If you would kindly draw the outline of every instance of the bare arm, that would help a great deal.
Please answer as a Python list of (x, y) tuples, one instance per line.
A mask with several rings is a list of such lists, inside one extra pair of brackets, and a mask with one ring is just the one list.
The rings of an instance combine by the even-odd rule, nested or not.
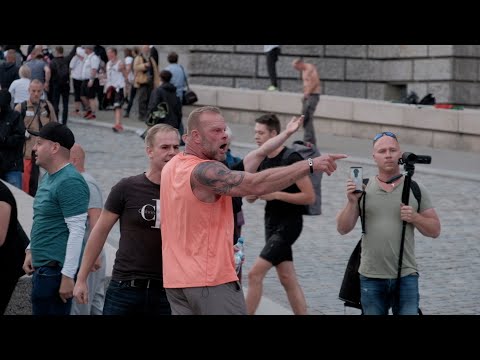
[(414, 210), (411, 206), (406, 206), (401, 203), (401, 218), (402, 220), (413, 224), (423, 235), (428, 237), (437, 238), (440, 234), (441, 227), (439, 218), (434, 208), (427, 209), (419, 213)]
[(291, 121), (287, 125), (286, 129), (275, 137), (268, 140), (263, 145), (247, 154), (244, 159), (244, 167), (246, 172), (256, 172), (260, 163), (264, 160), (267, 155), (279, 147), (294, 133), (303, 125), (304, 115), (297, 117), (292, 117)]
[(100, 253), (107, 239), (109, 233), (119, 217), (119, 215), (104, 209), (101, 213), (87, 241), (79, 272), (77, 277), (77, 281), (86, 281), (88, 275), (92, 267)]
[[(90, 233), (98, 221), (99, 218), (101, 214), (102, 209), (100, 208), (90, 208), (88, 209), (89, 229)], [(98, 256), (96, 260), (94, 265), (91, 270), (94, 271), (98, 270), (101, 266), (101, 256)]]
[(260, 196), (260, 199), (267, 200), (278, 200), (297, 205), (309, 205), (315, 203), (315, 194), (311, 180), (309, 176), (305, 176), (296, 182), (297, 187), (299, 188), (300, 192), (296, 193), (291, 193), (280, 191), (274, 192), (270, 194)]
[(10, 220), (11, 212), (11, 206), (7, 203), (3, 201), (0, 201), (0, 248), (4, 244), (8, 230)]
[(354, 193), (355, 189), (355, 183), (349, 179), (347, 182), (347, 203), (343, 209), (338, 213), (336, 218), (337, 226), (337, 231), (342, 235), (349, 233), (355, 226), (359, 216), (358, 200), (362, 193)]
[[(248, 195), (262, 195), (283, 189), (309, 174), (309, 166), (307, 160), (299, 161), (289, 166), (273, 168), (253, 174), (246, 172), (233, 171), (229, 169), (222, 163), (215, 161), (211, 161), (203, 162), (197, 165), (192, 173), (191, 184), (196, 195), (205, 198), (204, 193), (211, 193), (219, 195), (226, 195), (240, 197)], [(328, 154), (313, 158), (313, 171), (322, 171), (330, 175), (337, 169), (336, 160), (348, 157), (343, 154)]]

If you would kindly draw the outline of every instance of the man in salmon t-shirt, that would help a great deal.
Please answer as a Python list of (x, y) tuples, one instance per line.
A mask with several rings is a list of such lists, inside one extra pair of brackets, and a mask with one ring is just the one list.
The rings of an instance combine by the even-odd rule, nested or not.
[(286, 167), (273, 168), (255, 174), (230, 170), (221, 162), (225, 160), (227, 149), (226, 123), (219, 109), (211, 106), (197, 108), (191, 112), (188, 119), (185, 151), (172, 158), (164, 167), (161, 181), (160, 198), (162, 243), (164, 286), (173, 315), (246, 315), (246, 308), (244, 296), (235, 271), (232, 241), (233, 231), (232, 196), (262, 195), (285, 188), (311, 172), (323, 171), (329, 175), (336, 170), (336, 160), (347, 157), (342, 154), (329, 154), (298, 162)]

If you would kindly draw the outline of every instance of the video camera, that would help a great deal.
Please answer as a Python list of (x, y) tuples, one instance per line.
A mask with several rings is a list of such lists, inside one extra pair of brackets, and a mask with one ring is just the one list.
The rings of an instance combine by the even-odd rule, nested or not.
[(417, 155), (413, 153), (409, 152), (404, 152), (398, 162), (401, 165), (412, 165), (417, 163), (420, 164), (431, 164), (431, 156), (425, 155)]

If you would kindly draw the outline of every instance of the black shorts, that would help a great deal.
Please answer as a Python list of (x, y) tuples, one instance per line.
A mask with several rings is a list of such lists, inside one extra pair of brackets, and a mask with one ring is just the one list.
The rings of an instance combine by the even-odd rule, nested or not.
[(293, 261), (292, 246), (300, 235), (303, 227), (303, 220), (302, 215), (298, 217), (292, 218), (275, 219), (275, 222), (266, 217), (265, 220), (265, 224), (266, 244), (260, 253), (260, 257), (276, 266), (284, 261)]
[(99, 86), (99, 80), (97, 79), (95, 79), (93, 83), (92, 87), (89, 88), (88, 85), (89, 80), (83, 80), (81, 87), (81, 96), (87, 97), (88, 99), (92, 99), (96, 98), (96, 95), (97, 89)]

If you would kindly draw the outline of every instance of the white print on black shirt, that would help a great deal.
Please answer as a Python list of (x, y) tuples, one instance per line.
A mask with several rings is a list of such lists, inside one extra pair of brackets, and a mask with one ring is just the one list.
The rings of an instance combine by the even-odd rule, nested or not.
[(158, 199), (151, 199), (155, 201), (156, 205), (156, 206), (149, 204), (144, 205), (139, 211), (139, 212), (144, 220), (149, 221), (153, 221), (155, 222), (153, 226), (150, 227), (155, 228), (160, 228), (160, 200)]

